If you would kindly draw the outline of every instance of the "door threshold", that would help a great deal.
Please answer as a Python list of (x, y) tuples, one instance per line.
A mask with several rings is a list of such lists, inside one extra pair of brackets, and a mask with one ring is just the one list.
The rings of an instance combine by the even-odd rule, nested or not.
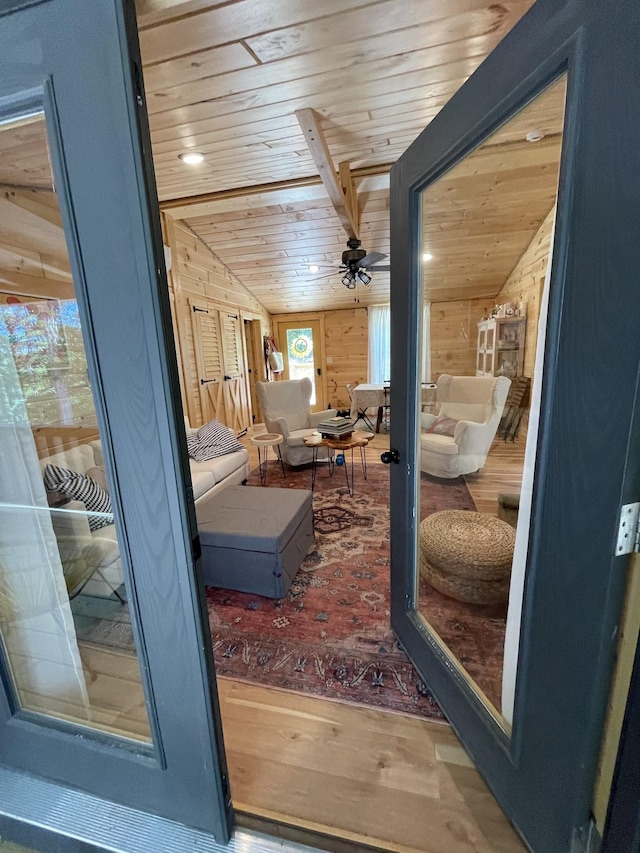
[(261, 813), (246, 804), (234, 803), (236, 826), (241, 829), (275, 837), (291, 843), (299, 844), (331, 853), (380, 853), (385, 850), (389, 853), (399, 853), (409, 849), (391, 842), (377, 844), (361, 835), (338, 830), (334, 828), (293, 819), (281, 814), (265, 812)]

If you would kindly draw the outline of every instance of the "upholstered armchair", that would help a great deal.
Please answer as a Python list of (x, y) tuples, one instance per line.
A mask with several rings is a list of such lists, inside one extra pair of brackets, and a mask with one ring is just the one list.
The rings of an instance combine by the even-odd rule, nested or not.
[(511, 381), (506, 377), (478, 377), (468, 376), (458, 377), (442, 374), (437, 382), (437, 414), (420, 413), (420, 464), (421, 470), (434, 476), (449, 479), (477, 471), (483, 467), (498, 427)]
[(298, 466), (312, 461), (314, 451), (304, 445), (304, 438), (313, 434), (319, 422), (325, 419), (336, 415), (336, 410), (331, 409), (320, 412), (310, 412), (310, 405), (312, 387), (311, 380), (307, 377), (297, 380), (285, 380), (266, 383), (256, 382), (256, 390), (266, 427), (268, 432), (281, 434), (285, 440), (280, 446), (283, 460), (292, 466)]

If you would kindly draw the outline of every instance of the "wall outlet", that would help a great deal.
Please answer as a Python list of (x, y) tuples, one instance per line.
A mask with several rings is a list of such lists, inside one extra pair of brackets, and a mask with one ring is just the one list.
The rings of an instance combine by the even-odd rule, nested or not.
[(331, 356), (327, 356), (326, 359), (326, 363), (328, 364), (332, 364), (333, 362), (333, 357)]

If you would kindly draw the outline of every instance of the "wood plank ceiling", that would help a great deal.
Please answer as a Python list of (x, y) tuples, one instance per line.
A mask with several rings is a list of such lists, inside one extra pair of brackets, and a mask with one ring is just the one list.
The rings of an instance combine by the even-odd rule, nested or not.
[[(338, 268), (347, 236), (329, 200), (295, 114), (308, 108), (316, 112), (334, 163), (349, 162), (357, 191), (361, 218), (360, 234), (364, 250), (389, 254), (388, 169), (532, 3), (532, 0), (449, 0), (321, 0), (234, 0), (224, 3), (207, 0), (138, 0), (139, 27), (158, 192), (165, 210), (186, 222), (272, 313), (347, 307), (389, 301), (389, 273), (376, 272), (370, 285), (351, 292), (341, 284)], [(203, 164), (187, 166), (177, 156), (188, 149), (206, 155)], [(309, 263), (322, 266), (318, 275), (309, 274)]]

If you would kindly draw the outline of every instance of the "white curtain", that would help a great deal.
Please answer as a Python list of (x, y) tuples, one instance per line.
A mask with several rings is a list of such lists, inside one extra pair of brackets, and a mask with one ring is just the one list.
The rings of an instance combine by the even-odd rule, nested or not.
[(430, 302), (423, 302), (422, 323), (421, 346), (421, 382), (426, 383), (431, 382), (431, 353), (430, 330)]
[(15, 684), (22, 705), (33, 710), (85, 719), (89, 717), (89, 703), (61, 561), (53, 528), (34, 440), (20, 383), (15, 366), (6, 324), (0, 315), (0, 627)]
[(390, 304), (374, 306), (368, 307), (368, 331), (369, 337), (368, 360), (368, 381), (372, 384), (381, 384), (390, 380)]

